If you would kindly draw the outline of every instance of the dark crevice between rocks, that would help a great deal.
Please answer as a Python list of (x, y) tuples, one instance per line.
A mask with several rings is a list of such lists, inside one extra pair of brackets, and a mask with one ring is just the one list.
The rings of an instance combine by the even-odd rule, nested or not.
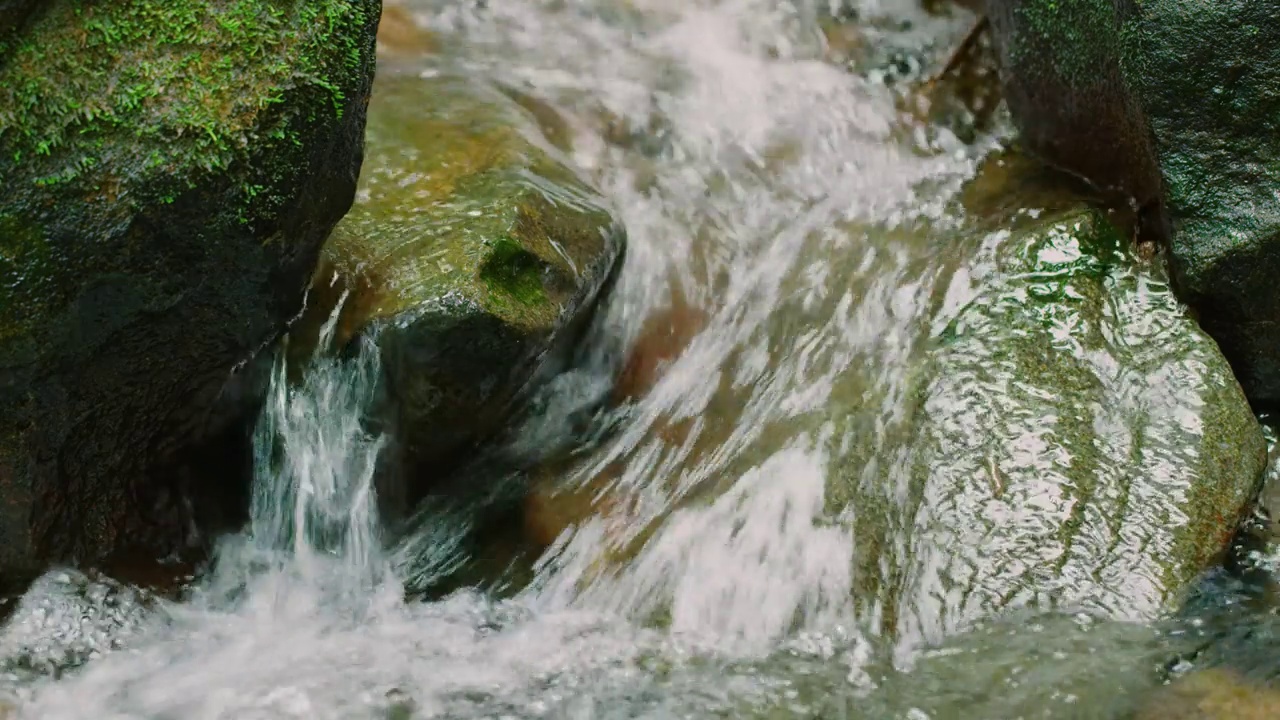
[(6, 62), (10, 46), (10, 40), (21, 32), (24, 27), (34, 18), (36, 9), (44, 10), (48, 8), (48, 3), (41, 0), (0, 0), (0, 67)]

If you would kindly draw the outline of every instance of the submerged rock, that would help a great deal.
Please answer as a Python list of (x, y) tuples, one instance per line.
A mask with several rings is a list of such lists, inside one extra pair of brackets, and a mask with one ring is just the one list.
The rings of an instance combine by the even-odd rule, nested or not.
[(380, 487), (382, 497), (393, 506), (411, 500), (467, 446), (492, 434), (506, 421), (514, 405), (584, 323), (622, 251), (625, 236), (600, 199), (538, 135), (534, 119), (505, 94), (478, 81), (431, 73), (392, 75), (384, 72), (375, 87), (368, 125), (368, 153), (357, 203), (326, 245), (315, 291), (317, 319), (328, 313), (342, 291), (350, 292), (338, 321), (338, 342), (343, 345), (359, 334), (376, 335), (392, 400), (398, 441), (418, 480), (409, 488)]
[(379, 0), (117, 2), (92, 4), (55, 0), (43, 2), (0, 56), (0, 251), (0, 511), (0, 574), (30, 570), (52, 557), (89, 559), (134, 545), (164, 555), (179, 546), (238, 489), (225, 476), (195, 488), (161, 467), (212, 432), (254, 399), (238, 373), (298, 313), (323, 240), (351, 203), (359, 168), (365, 111), (372, 74)]
[(1136, 720), (1265, 720), (1280, 716), (1280, 691), (1267, 687), (1252, 685), (1230, 671), (1218, 668), (1193, 672), (1175, 681), (1154, 695), (1153, 699), (1136, 714)]
[(915, 393), (900, 450), (878, 460), (875, 482), (856, 479), (868, 469), (854, 465), (829, 498), (851, 514), (859, 554), (859, 594), (889, 634), (906, 643), (933, 643), (980, 618), (1021, 606), (1086, 610), (1111, 619), (1147, 620), (1176, 607), (1184, 590), (1225, 546), (1261, 479), (1266, 452), (1260, 428), (1217, 346), (1187, 318), (1165, 283), (1138, 265), (1105, 218), (1090, 210), (1064, 210), (1021, 219), (1010, 228), (986, 235), (972, 264), (956, 272), (933, 320), (933, 352), (916, 370)]
[(1280, 47), (1280, 3), (1275, 0), (1225, 0), (1210, 2), (1183, 0), (1145, 0), (1125, 28), (1125, 68), (1150, 118), (1166, 184), (1172, 223), (1171, 267), (1180, 296), (1198, 311), (1201, 323), (1230, 359), (1249, 398), (1268, 406), (1280, 401), (1280, 296), (1273, 281), (1280, 271)]

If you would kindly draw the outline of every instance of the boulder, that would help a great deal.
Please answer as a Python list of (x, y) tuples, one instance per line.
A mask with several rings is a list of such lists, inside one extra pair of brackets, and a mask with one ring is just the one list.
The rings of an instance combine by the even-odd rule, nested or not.
[(30, 15), (0, 57), (0, 259), (0, 510), (0, 575), (32, 570), (49, 560), (89, 560), (129, 547), (163, 555), (182, 545), (216, 507), (244, 488), (227, 476), (186, 483), (167, 467), (231, 423), (254, 402), (254, 361), (299, 311), (324, 239), (351, 203), (361, 161), (365, 111), (372, 78), (379, 0), (122, 0), (107, 4), (49, 0)]
[(1171, 268), (1179, 295), (1198, 312), (1201, 325), (1222, 346), (1250, 400), (1264, 407), (1280, 402), (1280, 299), (1273, 280), (1280, 272), (1280, 3), (1275, 0), (1144, 0), (1124, 28), (1125, 69), (1151, 123), (1167, 189), (1167, 201), (1172, 223)]
[[(1177, 606), (1187, 588), (1224, 548), (1261, 480), (1266, 455), (1262, 433), (1222, 353), (1184, 312), (1165, 282), (1129, 254), (1129, 244), (1099, 212), (1078, 207), (1021, 218), (982, 237), (980, 247), (953, 276), (931, 322), (933, 349), (915, 369), (901, 443), (872, 461), (844, 459), (845, 471), (829, 488), (829, 503), (850, 513), (859, 560), (856, 564), (859, 601), (878, 617), (885, 632), (907, 646), (934, 643), (984, 617), (1021, 607), (1081, 610), (1114, 620), (1149, 620)], [(835, 444), (855, 447), (865, 432), (853, 410)]]
[(369, 114), (367, 155), (356, 204), (326, 244), (313, 295), (312, 319), (302, 324), (314, 328), (348, 292), (337, 321), (336, 343), (346, 347), (358, 336), (374, 337), (379, 347), (398, 447), (414, 482), (407, 487), (379, 482), (385, 511), (411, 503), (469, 447), (500, 429), (527, 389), (552, 370), (559, 349), (567, 349), (590, 314), (624, 247), (624, 234), (602, 200), (540, 135), (535, 119), (508, 95), (480, 80), (433, 70), (426, 72), (382, 72), (375, 86)]
[(1168, 226), (1160, 170), (1150, 128), (1141, 101), (1122, 72), (1120, 30), (1122, 19), (1133, 10), (1135, 0), (964, 0), (964, 4), (983, 13), (988, 20), (999, 64), (1002, 92), (1023, 146), (1040, 159), (1085, 181), (1106, 204), (1131, 209), (1132, 235), (1150, 246), (1167, 244)]

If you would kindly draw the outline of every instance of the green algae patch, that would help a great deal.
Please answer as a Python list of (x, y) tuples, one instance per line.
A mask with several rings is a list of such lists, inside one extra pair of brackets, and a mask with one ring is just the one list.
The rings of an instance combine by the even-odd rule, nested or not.
[(154, 523), (143, 508), (158, 497), (201, 511), (234, 489), (190, 486), (186, 502), (161, 487), (164, 466), (205, 438), (218, 434), (254, 392), (237, 390), (238, 373), (275, 339), (300, 309), (322, 243), (352, 201), (361, 162), (365, 115), (373, 74), (379, 0), (122, 0), (114, 2), (54, 0), (25, 4), (0, 50), (0, 260), (0, 429), (0, 455), (12, 458), (14, 497), (28, 498), (0, 517), (0, 569), (55, 559), (92, 559), (136, 542), (164, 556), (182, 543), (185, 510)]
[(542, 287), (540, 271), (547, 266), (535, 255), (527, 251), (516, 241), (502, 236), (493, 242), (488, 256), (480, 267), (479, 277), (488, 287), (492, 293), (504, 293), (516, 302), (527, 307), (535, 306), (546, 301), (546, 294)]
[(947, 294), (965, 301), (942, 307), (933, 319), (933, 349), (914, 371), (907, 431), (898, 450), (880, 458), (891, 474), (881, 483), (860, 483), (846, 471), (831, 490), (851, 515), (855, 537), (880, 550), (862, 569), (887, 579), (872, 586), (885, 631), (904, 643), (934, 643), (980, 620), (1019, 608), (1079, 610), (1118, 620), (1149, 620), (1177, 609), (1185, 591), (1222, 551), (1259, 486), (1266, 452), (1258, 423), (1217, 346), (1186, 314), (1163, 278), (1131, 255), (1126, 241), (1098, 211), (1077, 208), (1024, 217), (1006, 229), (982, 233)]
[(312, 292), (316, 301), (298, 333), (310, 336), (346, 290), (348, 295), (338, 318), (337, 342), (376, 333), (396, 408), (402, 442), (408, 453), (436, 470), (450, 453), (496, 430), (525, 386), (541, 371), (552, 350), (572, 342), (622, 251), (625, 236), (601, 197), (569, 168), (539, 130), (539, 120), (499, 88), (478, 79), (433, 72), (405, 74), (383, 71), (376, 82), (370, 106), (365, 163), (355, 204), (323, 250), (323, 265)]

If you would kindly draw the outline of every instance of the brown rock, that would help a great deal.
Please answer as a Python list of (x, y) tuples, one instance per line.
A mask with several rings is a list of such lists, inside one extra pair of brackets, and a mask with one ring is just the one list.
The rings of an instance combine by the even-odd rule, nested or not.
[(650, 316), (645, 322), (631, 349), (617, 380), (612, 397), (614, 404), (634, 400), (648, 393), (659, 380), (664, 369), (681, 354), (691, 341), (707, 324), (708, 316), (705, 311), (690, 304), (680, 292), (673, 293), (671, 305)]
[(383, 4), (382, 14), (377, 35), (377, 48), (380, 54), (399, 56), (424, 55), (436, 53), (439, 44), (433, 34), (419, 24), (412, 13), (400, 3), (387, 2)]

